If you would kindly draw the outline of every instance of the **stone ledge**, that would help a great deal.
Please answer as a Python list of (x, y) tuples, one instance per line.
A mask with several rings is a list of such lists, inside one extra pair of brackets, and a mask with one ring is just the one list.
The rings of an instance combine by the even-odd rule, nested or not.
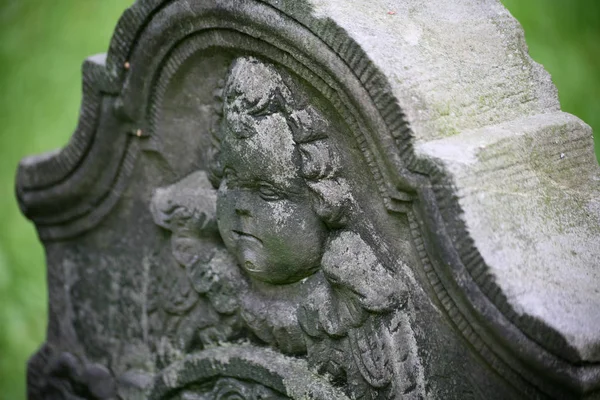
[[(502, 289), (490, 299), (502, 310), (505, 302), (516, 315), (510, 319), (542, 345), (558, 355), (575, 362), (600, 362), (600, 330), (592, 321), (600, 321), (600, 289), (596, 286), (600, 279), (597, 252), (600, 247), (600, 170), (594, 158), (591, 129), (577, 118), (565, 113), (538, 115), (478, 130), (468, 131), (452, 137), (415, 145), (418, 155), (432, 160), (448, 174), (462, 212), (461, 218), (487, 266), (486, 279)], [(548, 332), (538, 331), (540, 326), (559, 334), (563, 340), (550, 340)]]

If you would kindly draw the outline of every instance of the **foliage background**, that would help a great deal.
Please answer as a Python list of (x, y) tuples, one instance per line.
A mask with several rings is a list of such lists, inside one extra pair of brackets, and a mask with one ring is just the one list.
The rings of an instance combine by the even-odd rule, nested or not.
[[(65, 145), (76, 123), (81, 95), (81, 61), (89, 55), (106, 51), (113, 30), (120, 15), (133, 0), (0, 0), (0, 317), (0, 400), (17, 400), (25, 398), (25, 362), (42, 342), (45, 334), (47, 299), (44, 256), (32, 225), (21, 216), (14, 195), (14, 173), (19, 159), (26, 155), (47, 151)], [(532, 57), (548, 69), (558, 88), (563, 109), (580, 117), (595, 129), (596, 143), (600, 142), (600, 0), (501, 0), (523, 25)]]

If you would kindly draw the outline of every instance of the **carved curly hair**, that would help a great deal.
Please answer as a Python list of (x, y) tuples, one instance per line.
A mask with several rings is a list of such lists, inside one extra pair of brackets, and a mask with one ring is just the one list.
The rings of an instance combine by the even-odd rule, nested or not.
[(340, 167), (339, 158), (329, 142), (328, 134), (333, 128), (317, 108), (307, 102), (307, 97), (302, 91), (299, 84), (287, 73), (280, 68), (252, 57), (239, 57), (233, 61), (226, 81), (220, 97), (221, 101), (221, 121), (213, 130), (213, 146), (211, 168), (211, 181), (215, 187), (219, 186), (223, 176), (223, 169), (220, 158), (220, 142), (224, 131), (231, 132), (241, 137), (248, 137), (248, 131), (243, 129), (243, 123), (236, 126), (230, 126), (227, 117), (227, 109), (233, 101), (243, 93), (240, 83), (245, 79), (269, 79), (264, 83), (262, 97), (255, 103), (247, 105), (247, 114), (258, 119), (270, 114), (280, 113), (284, 116), (292, 133), (293, 140), (301, 162), (299, 172), (312, 194), (312, 208), (329, 229), (339, 229), (346, 225), (353, 204), (353, 200), (346, 180), (340, 176)]

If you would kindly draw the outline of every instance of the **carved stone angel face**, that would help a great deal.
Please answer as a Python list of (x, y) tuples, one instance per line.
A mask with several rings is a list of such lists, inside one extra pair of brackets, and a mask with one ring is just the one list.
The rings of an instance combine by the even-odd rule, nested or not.
[(319, 267), (327, 234), (326, 226), (312, 208), (310, 190), (300, 172), (301, 156), (286, 118), (286, 104), (292, 101), (291, 94), (276, 71), (265, 65), (242, 59), (233, 68), (225, 89), (224, 124), (221, 140), (220, 157), (223, 174), (217, 196), (217, 214), (219, 231), (228, 249), (234, 254), (242, 268), (255, 279), (276, 284), (295, 282), (314, 273)]

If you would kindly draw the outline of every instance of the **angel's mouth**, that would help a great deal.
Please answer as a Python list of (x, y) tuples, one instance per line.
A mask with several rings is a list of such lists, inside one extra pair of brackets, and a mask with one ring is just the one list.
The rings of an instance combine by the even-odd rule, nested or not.
[(237, 241), (241, 240), (245, 240), (255, 242), (261, 245), (262, 245), (262, 240), (259, 238), (251, 234), (244, 232), (236, 230), (232, 230), (232, 234), (233, 238)]

